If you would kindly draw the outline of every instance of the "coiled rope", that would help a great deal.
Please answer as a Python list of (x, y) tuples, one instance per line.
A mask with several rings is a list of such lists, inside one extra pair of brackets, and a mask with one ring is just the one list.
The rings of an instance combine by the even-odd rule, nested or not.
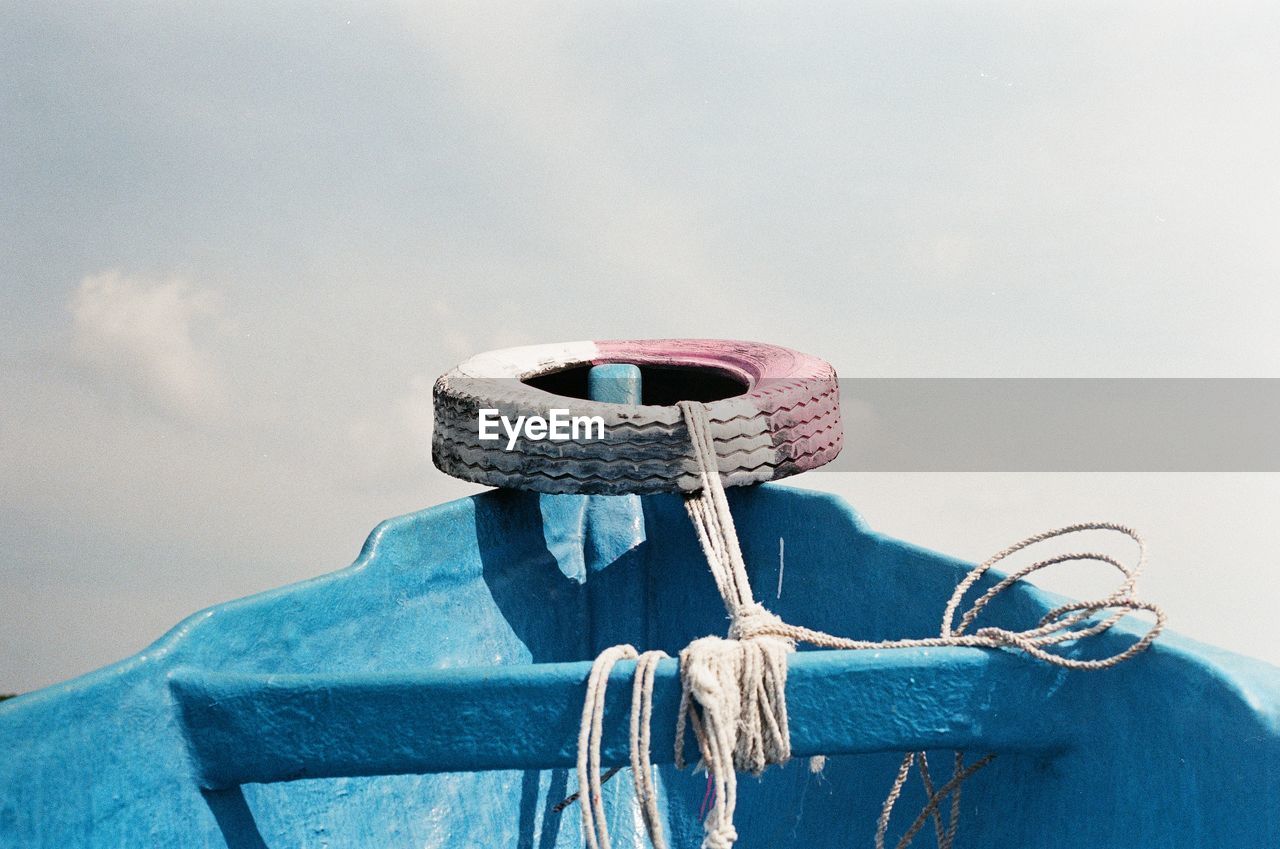
[[(719, 472), (706, 406), (685, 400), (679, 404), (690, 435), (702, 485), (699, 491), (686, 497), (685, 504), (730, 620), (727, 639), (711, 636), (692, 641), (679, 655), (682, 695), (676, 730), (675, 761), (683, 769), (685, 728), (691, 728), (714, 790), (714, 801), (704, 820), (703, 849), (731, 849), (738, 837), (733, 823), (738, 770), (759, 774), (767, 765), (785, 763), (791, 756), (785, 697), (787, 657), (801, 642), (824, 648), (849, 650), (946, 647), (1010, 648), (1063, 668), (1096, 670), (1116, 666), (1146, 649), (1162, 630), (1166, 618), (1159, 606), (1133, 598), (1137, 578), (1146, 562), (1145, 543), (1131, 527), (1107, 522), (1079, 523), (1037, 534), (1006, 548), (972, 569), (955, 589), (944, 610), (939, 637), (882, 641), (852, 640), (784, 622), (754, 599)], [(630, 749), (636, 795), (650, 841), (656, 849), (667, 849), (658, 811), (649, 744), (654, 669), (663, 652), (639, 653), (625, 644), (607, 649), (598, 656), (590, 672), (579, 737), (578, 776), (583, 832), (588, 849), (611, 849), (600, 787), (613, 773), (600, 775), (600, 752), (605, 690), (610, 672), (619, 659), (637, 659), (631, 714)], [(1111, 565), (1123, 575), (1119, 588), (1104, 598), (1065, 604), (1048, 612), (1035, 627), (1021, 631), (985, 626), (968, 635), (965, 631), (996, 596), (1030, 574), (1050, 566), (1083, 560)], [(891, 815), (914, 765), (919, 769), (929, 800), (896, 845), (904, 849), (931, 818), (939, 849), (951, 849), (959, 823), (961, 784), (995, 756), (989, 753), (967, 766), (962, 753), (956, 751), (952, 778), (936, 787), (924, 752), (905, 753), (876, 825), (875, 847), (883, 849)], [(1005, 577), (988, 589), (955, 621), (963, 597), (993, 566), (1027, 547), (1068, 534), (1099, 530), (1116, 532), (1132, 539), (1138, 546), (1138, 563), (1131, 567), (1113, 556), (1096, 552), (1062, 554), (1033, 563)], [(1079, 660), (1054, 652), (1051, 647), (1104, 633), (1130, 612), (1149, 611), (1155, 622), (1140, 638), (1112, 656)], [(945, 824), (940, 807), (950, 796), (950, 810)]]

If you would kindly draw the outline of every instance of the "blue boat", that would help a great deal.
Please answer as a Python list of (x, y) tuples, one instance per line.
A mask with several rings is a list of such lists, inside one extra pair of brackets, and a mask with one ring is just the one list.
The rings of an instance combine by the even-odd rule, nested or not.
[[(690, 433), (671, 418), (662, 447), (632, 434), (636, 474), (614, 475), (625, 445), (587, 459), (549, 441), (531, 442), (518, 460), (485, 462), (437, 429), (437, 462), (472, 479), (542, 475), (540, 488), (499, 488), (381, 523), (350, 568), (195, 613), (141, 653), (88, 675), (0, 703), (0, 847), (216, 847), (220, 849), (422, 847), (580, 847), (585, 840), (576, 792), (580, 721), (593, 657), (620, 643), (677, 654), (695, 639), (726, 632), (726, 613), (682, 494), (698, 486), (688, 459), (658, 485), (647, 472)], [(1124, 663), (1099, 670), (1064, 668), (1015, 649), (966, 645), (800, 651), (787, 658), (786, 699), (792, 760), (738, 780), (738, 847), (871, 847), (904, 752), (923, 753), (932, 768), (932, 795), (917, 770), (908, 773), (886, 832), (893, 846), (917, 820), (915, 846), (949, 843), (950, 808), (917, 818), (949, 776), (954, 752), (995, 758), (964, 781), (954, 845), (992, 849), (1054, 847), (1255, 847), (1280, 845), (1280, 671), (1274, 667), (1166, 632)], [(935, 637), (949, 598), (974, 565), (878, 534), (838, 497), (750, 478), (741, 468), (726, 490), (751, 585), (783, 621), (870, 641)], [(539, 358), (537, 376), (517, 382), (586, 413), (645, 401), (643, 382), (689, 394), (708, 351), (742, 359), (728, 342), (573, 350)], [(676, 659), (659, 662), (653, 681), (651, 749), (661, 830), (672, 847), (699, 846), (710, 799), (708, 775), (673, 764), (683, 687)], [(603, 767), (630, 764), (633, 661), (623, 659), (610, 674), (600, 742)], [(614, 847), (649, 845), (631, 768), (603, 783), (603, 808)], [(1030, 629), (1066, 601), (1020, 580), (990, 601), (981, 618), (1010, 629)], [(1128, 617), (1088, 638), (1061, 645), (1063, 656), (1078, 660), (1117, 655), (1142, 640), (1150, 625)], [(766, 443), (771, 476), (794, 473), (833, 451), (814, 434), (780, 439)], [(737, 366), (717, 362), (700, 392), (732, 405)], [(1003, 576), (992, 569), (979, 576), (974, 593), (997, 586)], [(454, 403), (446, 380), (436, 405)], [(515, 403), (498, 392), (495, 410)]]

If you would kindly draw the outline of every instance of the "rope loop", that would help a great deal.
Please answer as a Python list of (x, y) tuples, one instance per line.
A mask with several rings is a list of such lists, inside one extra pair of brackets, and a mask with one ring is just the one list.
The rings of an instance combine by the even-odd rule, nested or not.
[[(955, 588), (944, 609), (938, 637), (881, 641), (854, 640), (787, 623), (755, 600), (720, 476), (707, 408), (699, 402), (680, 401), (702, 489), (685, 497), (685, 505), (730, 621), (727, 638), (708, 636), (693, 641), (679, 654), (682, 700), (676, 720), (675, 766), (685, 768), (683, 745), (686, 728), (691, 728), (699, 748), (699, 765), (708, 772), (715, 799), (704, 820), (703, 849), (731, 849), (738, 837), (733, 822), (737, 798), (737, 771), (759, 774), (769, 765), (787, 762), (791, 754), (785, 694), (788, 657), (800, 642), (824, 648), (853, 650), (966, 646), (1020, 651), (1033, 658), (1068, 669), (1096, 670), (1114, 667), (1147, 649), (1165, 626), (1162, 608), (1134, 597), (1136, 581), (1146, 562), (1146, 544), (1131, 527), (1110, 522), (1083, 522), (1041, 532), (1009, 546), (971, 569)], [(612, 773), (600, 775), (600, 744), (605, 690), (611, 669), (619, 659), (637, 659), (631, 718), (631, 766), (647, 833), (655, 849), (665, 849), (648, 746), (654, 673), (661, 651), (642, 654), (624, 644), (604, 650), (591, 667), (579, 736), (578, 780), (587, 849), (610, 849), (599, 787)], [(1107, 597), (1064, 604), (1045, 614), (1034, 627), (1019, 631), (988, 625), (966, 633), (995, 598), (1038, 570), (1074, 562), (1100, 562), (1120, 572), (1119, 586)], [(952, 849), (959, 823), (961, 784), (995, 757), (989, 753), (966, 765), (963, 753), (956, 751), (951, 779), (936, 787), (924, 752), (906, 752), (877, 821), (875, 849), (883, 849), (892, 812), (913, 767), (919, 770), (929, 801), (896, 844), (904, 849), (932, 818), (938, 849)], [(1006, 575), (981, 593), (963, 613), (958, 613), (963, 599), (994, 566), (1023, 550), (1050, 540), (1088, 531), (1109, 531), (1129, 538), (1137, 545), (1137, 560), (1132, 566), (1109, 554), (1094, 552), (1065, 553), (1042, 559)], [(1155, 621), (1137, 639), (1105, 657), (1083, 659), (1053, 649), (1103, 635), (1127, 615), (1140, 611), (1151, 613)], [(950, 813), (944, 823), (941, 804), (950, 797)]]

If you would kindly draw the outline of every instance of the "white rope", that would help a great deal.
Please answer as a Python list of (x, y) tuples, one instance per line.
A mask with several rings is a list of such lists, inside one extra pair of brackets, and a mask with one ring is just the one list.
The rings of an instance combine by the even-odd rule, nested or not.
[(578, 742), (577, 773), (583, 836), (588, 849), (611, 849), (602, 796), (600, 768), (603, 715), (609, 674), (619, 659), (636, 659), (637, 651), (631, 645), (617, 645), (604, 650), (594, 661), (589, 675)]
[(640, 804), (646, 830), (655, 849), (666, 849), (657, 802), (650, 752), (653, 680), (658, 661), (669, 656), (663, 651), (650, 651), (638, 655), (633, 646), (624, 644), (605, 649), (594, 661), (589, 675), (579, 731), (577, 773), (579, 791), (554, 807), (556, 813), (574, 801), (581, 800), (582, 835), (589, 849), (610, 849), (611, 845), (603, 804), (602, 785), (619, 770), (615, 767), (602, 775), (600, 770), (604, 707), (609, 675), (620, 660), (637, 660), (634, 678), (629, 741), (636, 797)]
[[(1081, 523), (1037, 534), (1010, 546), (972, 569), (955, 589), (944, 610), (939, 637), (882, 641), (854, 640), (783, 622), (754, 599), (730, 510), (720, 478), (708, 414), (703, 404), (683, 400), (679, 405), (687, 426), (700, 478), (701, 490), (686, 497), (685, 505), (730, 620), (728, 638), (706, 637), (693, 641), (680, 654), (682, 696), (676, 731), (676, 766), (684, 768), (683, 745), (686, 726), (692, 729), (714, 790), (714, 801), (704, 821), (703, 849), (731, 849), (737, 837), (733, 822), (737, 796), (737, 771), (761, 772), (768, 765), (786, 762), (791, 756), (785, 697), (787, 657), (799, 642), (826, 648), (851, 650), (944, 647), (1012, 648), (1049, 663), (1071, 669), (1101, 669), (1117, 665), (1146, 649), (1164, 628), (1165, 616), (1159, 606), (1133, 598), (1136, 581), (1146, 559), (1145, 543), (1132, 528), (1108, 522)], [(1059, 564), (1082, 561), (1103, 562), (1122, 573), (1121, 586), (1104, 598), (1065, 604), (1047, 613), (1034, 628), (1019, 631), (988, 626), (964, 633), (995, 597), (1033, 572)], [(883, 849), (891, 814), (914, 765), (920, 771), (929, 801), (896, 845), (904, 849), (931, 818), (939, 849), (952, 849), (959, 821), (961, 784), (995, 756), (991, 753), (968, 765), (957, 751), (952, 778), (936, 789), (923, 751), (905, 754), (876, 824), (875, 849)], [(587, 791), (581, 808), (588, 849), (610, 849), (600, 790), (600, 739), (607, 675), (618, 659), (638, 657), (631, 645), (606, 649), (592, 666), (580, 729), (578, 769), (579, 792)], [(1096, 530), (1119, 532), (1138, 545), (1138, 562), (1132, 568), (1110, 555), (1093, 552), (1062, 554), (1036, 562), (1003, 578), (984, 593), (955, 621), (964, 595), (996, 564), (1037, 543), (1075, 533)], [(650, 760), (648, 731), (654, 671), (660, 651), (639, 656), (633, 690), (630, 760), (646, 828), (655, 849), (667, 849), (661, 829)], [(1104, 633), (1127, 614), (1141, 610), (1153, 613), (1155, 621), (1141, 637), (1110, 657), (1083, 660), (1056, 653), (1052, 647)], [(948, 822), (942, 822), (941, 805), (950, 796)], [(820, 768), (820, 757), (810, 767)]]
[(714, 636), (695, 640), (680, 653), (682, 700), (676, 734), (676, 766), (683, 769), (684, 720), (687, 716), (700, 750), (701, 760), (713, 783), (714, 801), (704, 821), (705, 836), (702, 845), (708, 849), (729, 849), (738, 838), (733, 823), (737, 797), (737, 770), (759, 775), (767, 765), (788, 761), (791, 753), (785, 701), (786, 658), (795, 648), (790, 642), (773, 637), (760, 637), (747, 640), (722, 639)]
[(643, 653), (637, 660), (633, 688), (633, 695), (630, 730), (630, 753), (636, 796), (641, 808), (644, 823), (651, 842), (656, 849), (666, 849), (651, 762), (650, 737), (653, 683), (658, 661), (669, 656), (664, 652), (656, 650)]

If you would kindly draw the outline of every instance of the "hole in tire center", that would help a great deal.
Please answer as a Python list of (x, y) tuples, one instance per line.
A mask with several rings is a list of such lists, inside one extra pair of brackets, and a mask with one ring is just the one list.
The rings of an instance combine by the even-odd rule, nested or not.
[[(668, 406), (683, 400), (710, 402), (745, 394), (749, 387), (745, 381), (726, 373), (706, 368), (682, 366), (655, 366), (641, 365), (642, 404)], [(588, 399), (588, 374), (592, 365), (580, 365), (524, 379), (523, 383), (555, 395), (581, 399)]]

